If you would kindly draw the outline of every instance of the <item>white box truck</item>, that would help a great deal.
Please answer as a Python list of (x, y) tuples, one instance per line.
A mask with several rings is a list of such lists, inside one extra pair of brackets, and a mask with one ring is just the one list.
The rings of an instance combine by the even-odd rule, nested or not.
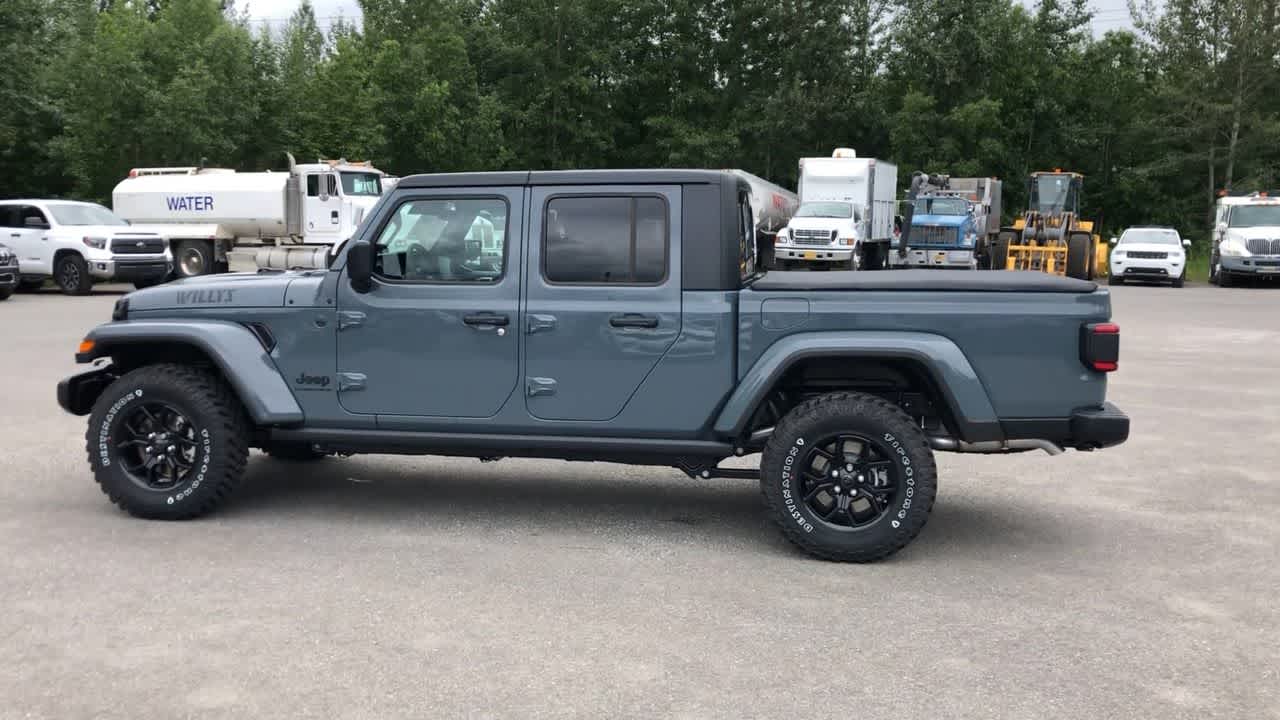
[(802, 157), (799, 162), (799, 207), (785, 228), (778, 233), (775, 244), (775, 265), (782, 267), (826, 266), (847, 269), (882, 269), (887, 266), (890, 244), (893, 238), (897, 193), (897, 166), (882, 160), (857, 157), (852, 149), (838, 147), (830, 157)]
[(136, 168), (112, 190), (114, 212), (132, 224), (169, 236), (175, 262), (175, 276), (186, 277), (227, 270), (227, 257), (234, 247), (256, 247), (258, 267), (283, 269), (324, 267), (329, 249), (338, 241), (349, 238), (382, 194), (382, 172), (368, 164), (337, 160), (298, 165), (290, 155), (288, 172), (238, 172), (229, 169), (196, 167)]

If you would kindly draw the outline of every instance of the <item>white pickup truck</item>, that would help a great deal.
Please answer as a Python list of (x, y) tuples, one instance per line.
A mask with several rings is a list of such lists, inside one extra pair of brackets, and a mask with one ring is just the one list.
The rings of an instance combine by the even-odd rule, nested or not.
[(66, 295), (88, 294), (95, 280), (126, 282), (142, 288), (163, 282), (172, 270), (173, 262), (167, 237), (155, 232), (136, 229), (101, 205), (63, 200), (0, 200), (0, 239), (17, 257), (20, 269), (19, 289), (36, 289), (47, 279), (52, 279)]

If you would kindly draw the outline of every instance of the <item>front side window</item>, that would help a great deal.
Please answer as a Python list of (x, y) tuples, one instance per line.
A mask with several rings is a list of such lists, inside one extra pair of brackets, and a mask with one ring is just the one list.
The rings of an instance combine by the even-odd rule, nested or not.
[(666, 277), (668, 238), (667, 206), (663, 198), (648, 196), (620, 196), (598, 197), (573, 196), (552, 198), (547, 205), (544, 232), (544, 274), (547, 280), (558, 283), (603, 284), (659, 284)]
[(380, 233), (376, 246), (375, 273), (384, 278), (399, 281), (495, 283), (503, 276), (505, 261), (505, 241), (508, 211), (506, 201), (498, 198), (413, 199), (400, 205)]
[(49, 223), (44, 213), (38, 207), (27, 205), (21, 207), (19, 220), (18, 223), (20, 227), (48, 227)]
[(381, 192), (380, 176), (376, 173), (354, 172), (340, 172), (343, 195), (350, 196), (379, 196)]
[(74, 226), (121, 226), (128, 225), (127, 221), (123, 220), (104, 207), (92, 204), (55, 204), (48, 205), (50, 212), (59, 225)]

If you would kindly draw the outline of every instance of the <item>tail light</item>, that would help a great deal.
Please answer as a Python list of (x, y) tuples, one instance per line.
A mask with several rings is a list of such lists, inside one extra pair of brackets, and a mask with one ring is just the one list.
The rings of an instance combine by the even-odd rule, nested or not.
[(1111, 372), (1118, 369), (1118, 364), (1120, 329), (1116, 323), (1090, 323), (1082, 327), (1080, 345), (1082, 362), (1086, 367), (1099, 372)]

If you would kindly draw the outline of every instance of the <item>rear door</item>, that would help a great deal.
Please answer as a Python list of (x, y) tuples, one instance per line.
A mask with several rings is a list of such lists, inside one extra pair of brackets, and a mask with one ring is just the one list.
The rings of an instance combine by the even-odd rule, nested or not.
[(603, 421), (616, 417), (679, 335), (681, 327), (680, 224), (681, 195), (679, 186), (598, 186), (590, 189), (535, 187), (531, 195), (531, 221), (526, 280), (525, 392), (528, 410), (534, 417), (551, 420)]

